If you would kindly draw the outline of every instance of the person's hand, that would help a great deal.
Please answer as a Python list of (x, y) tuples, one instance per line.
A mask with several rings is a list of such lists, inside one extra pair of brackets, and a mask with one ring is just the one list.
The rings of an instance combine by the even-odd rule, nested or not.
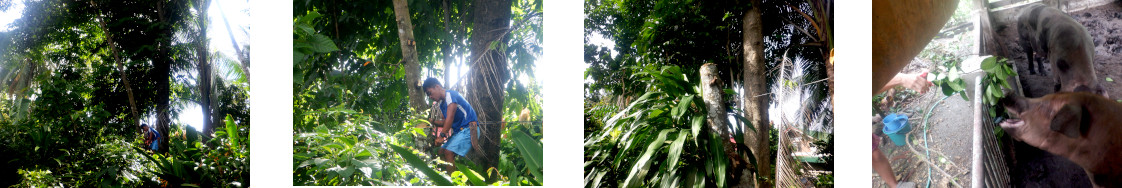
[(928, 74), (927, 71), (921, 71), (924, 73), (918, 74), (907, 74), (906, 79), (902, 84), (903, 87), (913, 90), (921, 94), (926, 93), (930, 87), (934, 86), (934, 84), (926, 79)]

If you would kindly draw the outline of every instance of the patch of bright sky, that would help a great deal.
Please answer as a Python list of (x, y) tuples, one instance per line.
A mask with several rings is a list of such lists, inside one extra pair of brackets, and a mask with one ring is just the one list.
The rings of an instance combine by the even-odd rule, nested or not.
[(0, 12), (0, 28), (1, 26), (0, 32), (4, 32), (9, 31), (12, 29), (11, 23), (22, 16), (25, 6), (22, 0), (13, 0), (13, 5), (7, 10)]
[[(230, 33), (236, 41), (239, 48), (243, 48), (250, 39), (246, 34), (249, 28), (250, 15), (248, 14), (249, 6), (248, 2), (244, 1), (221, 1), (215, 0), (211, 2), (208, 11), (208, 15), (209, 23), (207, 32), (210, 48), (215, 49), (227, 57), (237, 59), (236, 51), (231, 43)], [(195, 128), (195, 129), (202, 132), (202, 111), (199, 105), (195, 103), (188, 103), (180, 113), (176, 120), (181, 124), (185, 124)], [(225, 66), (213, 66), (216, 68), (215, 72), (221, 75), (226, 72)], [(230, 27), (233, 27), (228, 32), (222, 16), (225, 15)]]
[[(587, 33), (589, 40), (588, 42), (597, 46), (609, 48), (612, 57), (617, 57), (618, 53), (615, 49), (615, 43), (599, 33)], [(584, 79), (584, 83), (591, 83), (595, 80), (586, 77), (581, 79)], [(581, 64), (584, 70), (588, 69), (590, 65), (586, 62)]]

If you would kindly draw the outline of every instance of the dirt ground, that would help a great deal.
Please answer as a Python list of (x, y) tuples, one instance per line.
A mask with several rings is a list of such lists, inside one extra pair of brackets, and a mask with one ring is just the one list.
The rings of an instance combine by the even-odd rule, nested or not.
[[(1122, 31), (1122, 1), (1069, 13), (1076, 20), (1086, 27), (1093, 39), (1095, 46), (1094, 67), (1101, 84), (1110, 96), (1116, 101), (1122, 94), (1122, 86), (1117, 82), (1111, 82), (1106, 80), (1122, 78)], [(1015, 142), (1015, 149), (1010, 171), (1013, 187), (1091, 187), (1088, 179), (1083, 169), (1063, 158), (1038, 149), (1021, 142)], [(1049, 77), (1052, 71), (1049, 64), (1043, 64), (1045, 74), (1030, 75), (1027, 70), (1028, 62), (1023, 51), (1020, 47), (1015, 24), (997, 21), (997, 23), (1005, 25), (998, 27), (997, 39), (1002, 41), (1007, 53), (1000, 56), (1008, 57), (1017, 65), (1023, 87), (1024, 94), (1028, 97), (1040, 97), (1054, 92), (1055, 81)], [(999, 54), (998, 50), (994, 49), (992, 53)]]
[[(1122, 77), (1122, 2), (1117, 2), (1107, 5), (1089, 8), (1075, 12), (1069, 13), (1072, 17), (1086, 27), (1093, 39), (1095, 46), (1094, 67), (1100, 82), (1112, 98), (1116, 100), (1122, 95), (1122, 84), (1115, 82), (1108, 82), (1106, 78), (1116, 79)], [(1003, 44), (1006, 54), (1001, 54), (1001, 56), (1010, 58), (1011, 61), (1017, 64), (1021, 79), (1024, 84), (1024, 92), (1027, 97), (1037, 97), (1053, 93), (1055, 82), (1050, 76), (1052, 69), (1048, 63), (1043, 64), (1045, 74), (1038, 73), (1034, 75), (1029, 75), (1027, 70), (1028, 62), (1023, 51), (1020, 47), (1015, 24), (998, 20), (994, 22), (1003, 25), (997, 27), (997, 37)], [(1000, 55), (1000, 50), (991, 48), (991, 53)]]

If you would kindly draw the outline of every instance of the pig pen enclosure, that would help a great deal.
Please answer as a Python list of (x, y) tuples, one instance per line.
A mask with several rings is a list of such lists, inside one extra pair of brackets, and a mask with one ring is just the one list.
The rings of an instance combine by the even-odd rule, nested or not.
[[(1055, 81), (1050, 77), (1050, 65), (1044, 64), (1043, 73), (1027, 74), (1028, 60), (1020, 45), (1014, 20), (1018, 10), (1028, 4), (1047, 2), (1006, 0), (985, 2), (984, 9), (979, 1), (961, 1), (954, 14), (940, 32), (901, 73), (915, 73), (927, 71), (958, 75), (964, 85), (961, 91), (949, 96), (943, 90), (956, 89), (937, 86), (924, 94), (898, 88), (874, 97), (874, 113), (884, 115), (895, 113), (907, 115), (911, 129), (903, 146), (897, 146), (881, 133), (883, 124), (874, 119), (874, 133), (885, 137), (879, 145), (890, 161), (896, 178), (901, 182), (914, 182), (920, 187), (1091, 187), (1090, 183), (1083, 169), (1068, 160), (1012, 139), (1002, 132), (990, 112), (990, 106), (980, 101), (989, 85), (980, 81), (986, 73), (981, 68), (982, 57), (991, 56), (1005, 59), (1018, 74), (1007, 77), (1010, 87), (1003, 90), (1028, 97), (1039, 97), (1054, 92)], [(1122, 8), (1122, 3), (1103, 0), (1074, 0), (1059, 4), (1047, 3), (1058, 7), (1085, 27), (1094, 40), (1095, 50), (1094, 65), (1099, 81), (1114, 101), (1122, 94), (1122, 87), (1113, 81), (1122, 71), (1122, 56), (1114, 55), (1122, 53)], [(874, 171), (872, 180), (874, 187), (888, 187)], [(955, 64), (962, 70), (949, 71)], [(929, 76), (929, 81), (941, 78)]]

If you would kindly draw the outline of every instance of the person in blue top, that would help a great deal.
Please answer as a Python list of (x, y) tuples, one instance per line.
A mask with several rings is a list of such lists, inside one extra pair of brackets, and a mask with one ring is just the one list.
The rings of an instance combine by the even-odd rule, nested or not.
[(437, 133), (438, 140), (445, 140), (441, 152), (445, 161), (454, 165), (445, 167), (445, 171), (451, 171), (455, 169), (454, 160), (455, 155), (466, 156), (471, 146), (471, 135), (473, 134), (470, 128), (476, 123), (477, 119), (476, 112), (468, 102), (456, 91), (445, 90), (437, 79), (433, 78), (428, 78), (423, 83), (422, 87), (428, 97), (432, 100), (440, 103), (440, 108), (443, 109), (443, 120), (438, 120), (431, 122), (443, 129)]
[(157, 131), (152, 127), (149, 126), (143, 123), (141, 127), (144, 132), (145, 138), (145, 144), (148, 148), (147, 149), (154, 151), (158, 150), (158, 141), (161, 137), (161, 136), (158, 131)]

